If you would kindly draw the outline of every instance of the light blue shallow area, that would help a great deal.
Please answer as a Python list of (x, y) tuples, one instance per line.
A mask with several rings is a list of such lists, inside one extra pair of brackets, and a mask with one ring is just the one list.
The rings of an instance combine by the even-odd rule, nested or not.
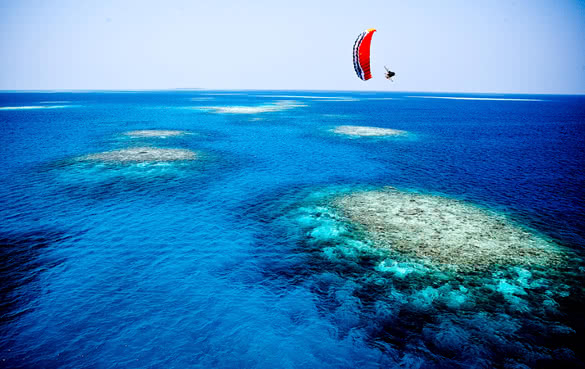
[[(355, 233), (340, 255), (337, 242), (353, 230), (333, 221), (315, 226), (298, 214), (321, 215), (321, 200), (331, 194), (387, 186), (457, 198), (504, 214), (519, 224), (540, 233), (580, 257), (585, 243), (585, 98), (578, 96), (515, 96), (284, 91), (185, 91), (124, 93), (0, 93), (0, 114), (0, 200), (1, 282), (0, 366), (58, 368), (326, 368), (546, 366), (583, 366), (584, 353), (575, 342), (584, 339), (583, 291), (572, 287), (584, 281), (585, 268), (577, 262), (539, 288), (532, 273), (519, 268), (496, 276), (485, 288), (486, 299), (469, 303), (465, 287), (483, 279), (446, 287), (417, 276), (417, 267), (404, 260), (374, 265), (381, 255)], [(86, 155), (132, 147), (180, 148), (196, 152), (197, 161), (159, 163), (105, 163), (81, 160)], [(528, 309), (500, 307), (521, 300), (530, 306), (524, 291), (555, 291), (553, 314), (535, 317)], [(407, 135), (382, 138), (341, 136), (330, 131), (338, 125), (357, 125), (406, 130)], [(182, 130), (190, 134), (174, 137), (131, 138), (124, 132), (149, 129)], [(216, 109), (236, 106), (273, 108), (247, 112)], [(424, 97), (495, 97), (499, 100), (473, 100), (420, 98)]]

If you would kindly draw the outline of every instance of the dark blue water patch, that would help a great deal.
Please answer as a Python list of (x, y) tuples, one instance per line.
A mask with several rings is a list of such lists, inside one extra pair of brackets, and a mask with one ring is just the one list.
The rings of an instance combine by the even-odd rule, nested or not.
[(67, 242), (72, 237), (63, 232), (51, 230), (30, 230), (32, 231), (19, 233), (13, 232), (0, 232), (0, 335), (3, 339), (0, 343), (0, 353), (3, 363), (7, 367), (28, 367), (32, 365), (26, 356), (16, 350), (16, 338), (20, 333), (21, 326), (15, 323), (25, 320), (26, 315), (34, 311), (38, 306), (38, 298), (46, 292), (42, 279), (46, 274), (55, 273), (63, 263), (66, 256), (51, 252)]
[(52, 259), (47, 256), (46, 248), (53, 248), (65, 237), (63, 233), (36, 231), (23, 234), (5, 234), (0, 237), (0, 259), (2, 263), (0, 269), (1, 295), (0, 307), (3, 324), (9, 323), (28, 310), (32, 308), (31, 303), (35, 295), (42, 294), (38, 281), (42, 273), (58, 266), (61, 261)]

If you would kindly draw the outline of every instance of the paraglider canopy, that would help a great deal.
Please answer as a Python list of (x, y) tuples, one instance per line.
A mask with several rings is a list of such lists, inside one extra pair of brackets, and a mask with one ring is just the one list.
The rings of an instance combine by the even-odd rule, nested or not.
[[(373, 34), (377, 30), (373, 28), (370, 28), (360, 34), (355, 41), (353, 49), (353, 58), (354, 68), (357, 75), (361, 80), (366, 81), (372, 78), (370, 67), (370, 47)], [(386, 70), (385, 77), (390, 80), (396, 74), (385, 67)]]
[(373, 34), (376, 30), (372, 28), (361, 33), (356, 40), (354, 44), (353, 52), (353, 56), (354, 68), (358, 77), (365, 81), (372, 78), (370, 67), (370, 47), (371, 41)]

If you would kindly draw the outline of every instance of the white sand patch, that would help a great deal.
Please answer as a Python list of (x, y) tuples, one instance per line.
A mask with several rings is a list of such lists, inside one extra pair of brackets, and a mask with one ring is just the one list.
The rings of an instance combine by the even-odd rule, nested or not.
[(560, 263), (563, 257), (559, 248), (550, 241), (513, 224), (504, 217), (456, 200), (435, 196), (385, 189), (381, 190), (359, 192), (338, 197), (333, 203), (346, 217), (366, 230), (377, 247), (394, 250), (406, 255), (428, 262), (440, 268), (461, 271), (477, 271), (496, 265), (552, 265)]
[(478, 97), (461, 97), (439, 96), (407, 96), (405, 97), (414, 98), (437, 99), (463, 100), (467, 100), (490, 101), (547, 101), (542, 99), (520, 98), (494, 98), (484, 97), (486, 98)]
[(117, 150), (106, 152), (87, 155), (78, 159), (82, 161), (96, 161), (114, 163), (137, 163), (160, 162), (184, 161), (197, 159), (198, 155), (194, 152), (189, 150), (183, 149), (155, 148), (154, 147), (136, 147), (132, 148)]
[(181, 136), (189, 134), (189, 132), (177, 130), (135, 130), (133, 131), (125, 132), (124, 135), (134, 138), (161, 138), (174, 137)]
[(393, 129), (375, 127), (359, 126), (355, 126), (346, 125), (342, 126), (338, 126), (333, 129), (332, 132), (339, 134), (354, 136), (370, 137), (389, 136), (393, 136), (404, 135), (408, 132), (405, 131)]

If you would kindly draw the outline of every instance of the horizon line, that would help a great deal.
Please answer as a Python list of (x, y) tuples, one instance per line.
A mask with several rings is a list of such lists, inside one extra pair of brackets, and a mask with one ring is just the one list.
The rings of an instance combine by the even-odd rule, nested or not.
[(502, 95), (544, 95), (583, 96), (585, 92), (569, 93), (561, 93), (557, 92), (553, 93), (539, 92), (502, 92), (486, 91), (488, 92), (436, 91), (404, 90), (395, 91), (381, 90), (362, 90), (340, 89), (279, 89), (257, 88), (237, 88), (233, 89), (223, 88), (156, 88), (150, 89), (148, 88), (140, 89), (83, 89), (0, 89), (0, 93), (82, 93), (105, 92), (137, 93), (142, 92), (178, 92), (201, 91), (294, 91), (317, 92), (341, 92), (364, 93), (415, 93), (448, 94), (479, 94), (483, 95), (487, 94)]

